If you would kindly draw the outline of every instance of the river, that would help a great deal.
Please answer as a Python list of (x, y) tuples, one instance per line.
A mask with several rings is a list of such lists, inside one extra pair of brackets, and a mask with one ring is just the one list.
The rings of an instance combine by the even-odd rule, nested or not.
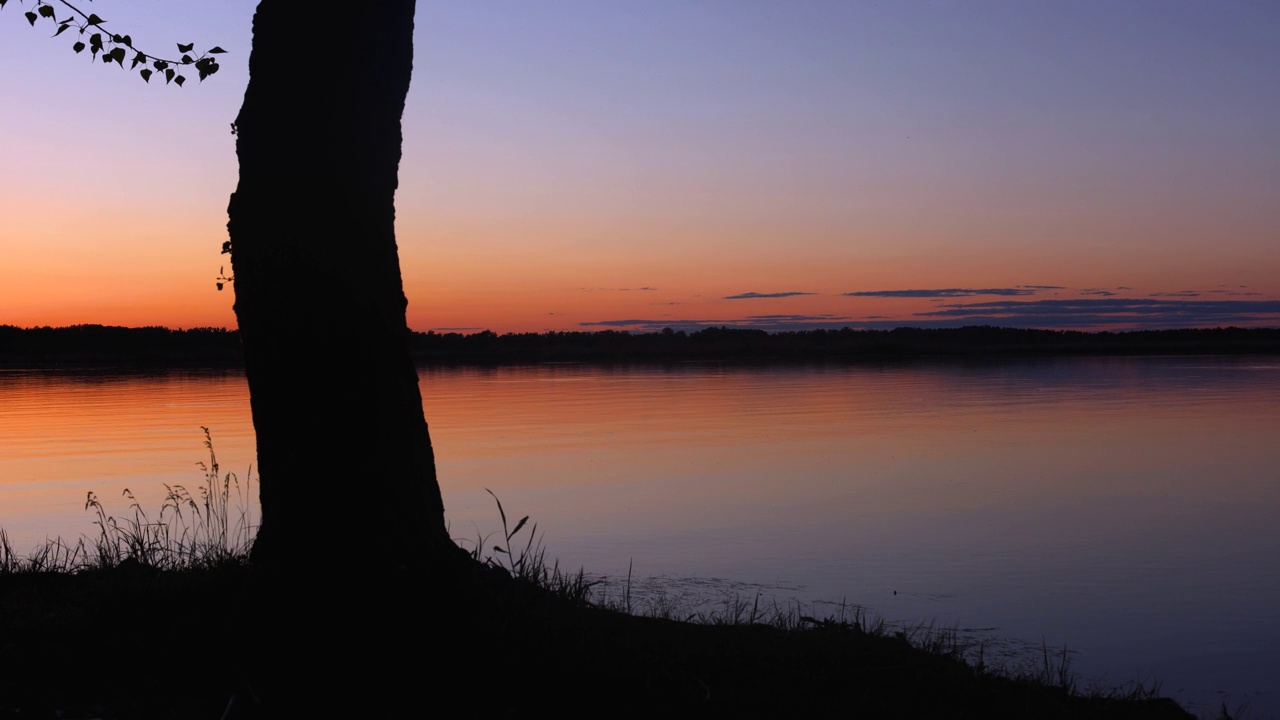
[[(854, 604), (892, 621), (959, 628), (993, 658), (1020, 648), (1066, 648), (1082, 685), (1153, 682), (1198, 713), (1247, 708), (1255, 719), (1280, 712), (1280, 358), (1179, 357), (1067, 359), (845, 366), (724, 367), (690, 364), (601, 368), (569, 364), (526, 367), (424, 369), (421, 378), (451, 531), (465, 545), (498, 530), (492, 489), (511, 516), (531, 515), (551, 558), (617, 579), (631, 573), (650, 600), (683, 601), (704, 609), (733, 596), (819, 613)], [(203, 477), (195, 463), (208, 460), (200, 427), (209, 427), (222, 469), (251, 478), (253, 438), (245, 378), (237, 372), (130, 373), (90, 371), (0, 370), (0, 523), (19, 550), (51, 537), (95, 534), (83, 502), (92, 490), (118, 515), (128, 510), (120, 491), (128, 486), (146, 508), (159, 508), (165, 483), (193, 486)], [(378, 512), (377, 478), (326, 478), (323, 447), (316, 447), (313, 491), (332, 494), (335, 512)]]

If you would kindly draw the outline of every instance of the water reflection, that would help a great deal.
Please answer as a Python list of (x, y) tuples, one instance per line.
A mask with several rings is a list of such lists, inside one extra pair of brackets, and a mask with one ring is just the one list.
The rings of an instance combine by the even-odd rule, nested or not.
[[(1003, 635), (1079, 649), (1078, 669), (1116, 683), (1153, 675), (1165, 679), (1164, 691), (1218, 708), (1212, 692), (1226, 687), (1236, 696), (1280, 685), (1280, 576), (1271, 568), (1280, 549), (1280, 496), (1274, 439), (1280, 435), (1280, 363), (1248, 358), (1111, 358), (1012, 362), (868, 367), (724, 368), (720, 367), (598, 368), (564, 365), (519, 368), (426, 370), (421, 375), (452, 533), (467, 540), (497, 529), (491, 487), (510, 512), (532, 515), (546, 532), (545, 542), (564, 564), (610, 573), (699, 578), (722, 578), (780, 588), (784, 597), (862, 604), (892, 618), (998, 628)], [(210, 426), (225, 468), (243, 470), (251, 463), (252, 436), (244, 378), (236, 373), (130, 376), (0, 372), (0, 519), (13, 537), (73, 536), (92, 528), (80, 509), (87, 489), (107, 499), (125, 486), (162, 496), (161, 482), (195, 483), (202, 454), (199, 426)], [(1254, 697), (1255, 716), (1272, 705)]]
[(225, 470), (246, 471), (253, 458), (253, 439), (244, 375), (230, 372), (201, 372), (132, 374), (75, 371), (65, 372), (0, 370), (0, 519), (17, 549), (26, 548), (49, 536), (77, 537), (94, 529), (83, 510), (86, 493), (92, 489), (111, 506), (128, 486), (148, 508), (158, 508), (164, 495), (163, 483), (196, 485), (202, 477), (196, 462), (209, 459), (202, 446), (201, 425), (210, 427)]

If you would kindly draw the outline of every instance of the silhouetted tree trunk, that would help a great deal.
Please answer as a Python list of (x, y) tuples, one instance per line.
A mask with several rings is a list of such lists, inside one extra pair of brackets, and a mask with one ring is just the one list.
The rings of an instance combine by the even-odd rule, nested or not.
[(254, 551), (255, 561), (270, 564), (429, 565), (456, 548), (448, 539), (432, 451), (415, 370), (407, 345), (406, 311), (394, 232), (394, 201), (401, 150), (401, 117), (411, 77), (414, 0), (380, 0), (366, 3), (261, 1), (254, 17), (249, 83), (236, 124), (240, 180), (230, 202), (228, 224), (236, 300), (257, 441), (262, 525)]

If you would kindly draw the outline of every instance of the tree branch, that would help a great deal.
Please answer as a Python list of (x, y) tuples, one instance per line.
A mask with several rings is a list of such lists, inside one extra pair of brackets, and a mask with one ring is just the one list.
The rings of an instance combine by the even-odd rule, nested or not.
[[(141, 64), (145, 67), (138, 73), (147, 83), (155, 72), (163, 73), (167, 84), (171, 82), (181, 87), (186, 79), (180, 72), (181, 67), (190, 65), (196, 69), (200, 81), (217, 72), (220, 66), (212, 56), (227, 52), (216, 46), (198, 56), (192, 57), (194, 44), (176, 44), (181, 57), (177, 60), (163, 58), (137, 49), (133, 45), (131, 36), (102, 32), (94, 32), (88, 37), (88, 46), (80, 39), (71, 46), (74, 52), (79, 53), (88, 48), (94, 60), (101, 54), (104, 63), (116, 62), (123, 69), (127, 49), (135, 53), (131, 60), (130, 71)], [(53, 38), (74, 27), (82, 37), (92, 29), (101, 30), (106, 21), (93, 13), (86, 13), (67, 0), (56, 0), (76, 14), (57, 21), (54, 6), (45, 0), (36, 0), (34, 9), (23, 14), (33, 27), (40, 18), (47, 18), (57, 26)], [(1, 10), (9, 0), (0, 0)]]

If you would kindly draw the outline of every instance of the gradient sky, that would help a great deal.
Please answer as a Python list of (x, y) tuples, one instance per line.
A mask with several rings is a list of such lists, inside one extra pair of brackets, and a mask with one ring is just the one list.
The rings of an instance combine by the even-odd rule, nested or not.
[[(417, 16), (415, 71), (406, 114), (397, 229), (412, 328), (518, 331), (742, 325), (766, 328), (991, 324), (1032, 327), (1105, 328), (1280, 324), (1280, 4), (1269, 2), (753, 2), (421, 2)], [(72, 53), (73, 32), (51, 40), (52, 24), (29, 27), (16, 0), (0, 12), (0, 324), (234, 326), (231, 292), (216, 292), (228, 197), (238, 177), (231, 127), (246, 85), (253, 1), (98, 0), (90, 8), (148, 52), (167, 54), (175, 42), (227, 48), (218, 74), (204, 83), (170, 88)], [(330, 57), (319, 62), (345, 62), (336, 31)]]

